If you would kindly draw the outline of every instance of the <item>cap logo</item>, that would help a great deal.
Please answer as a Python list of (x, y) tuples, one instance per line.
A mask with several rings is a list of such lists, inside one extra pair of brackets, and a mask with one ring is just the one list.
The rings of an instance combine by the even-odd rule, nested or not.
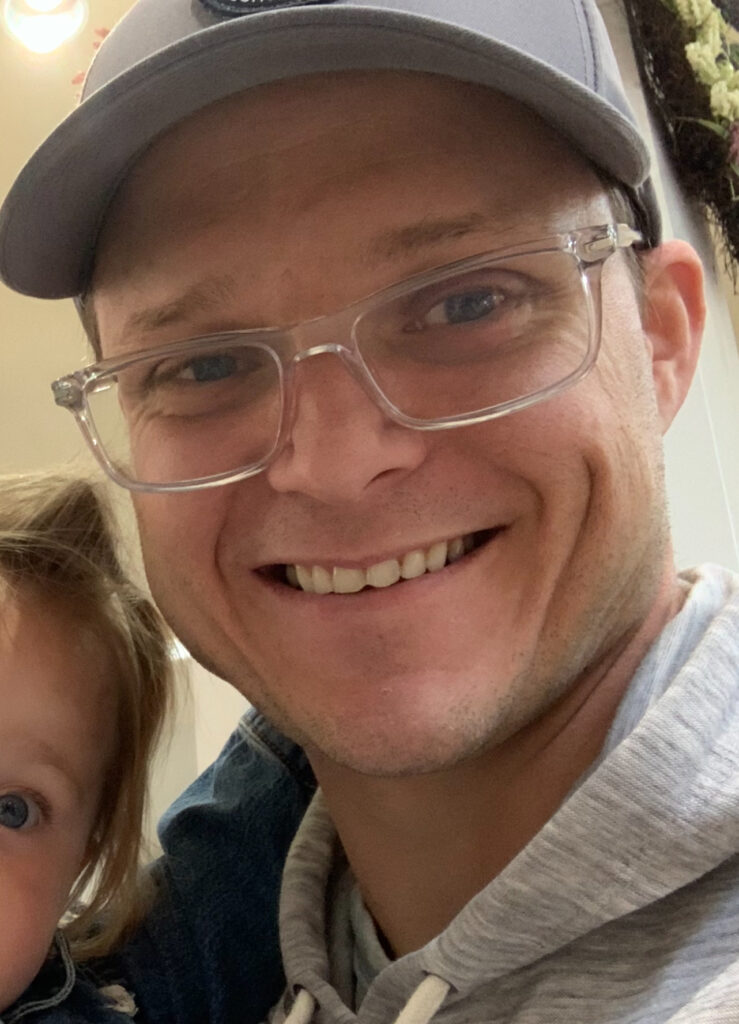
[(223, 16), (238, 16), (284, 8), (312, 5), (322, 3), (331, 3), (335, 0), (198, 0), (204, 7), (213, 13)]

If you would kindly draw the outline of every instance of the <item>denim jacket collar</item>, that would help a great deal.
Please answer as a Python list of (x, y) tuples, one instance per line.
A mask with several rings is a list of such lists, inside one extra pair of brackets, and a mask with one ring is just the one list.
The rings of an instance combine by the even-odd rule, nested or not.
[(0, 1016), (0, 1024), (15, 1024), (31, 1013), (35, 1013), (58, 1006), (68, 997), (74, 986), (76, 979), (76, 972), (67, 941), (62, 932), (58, 930), (54, 937), (51, 953), (36, 978), (17, 1001)]

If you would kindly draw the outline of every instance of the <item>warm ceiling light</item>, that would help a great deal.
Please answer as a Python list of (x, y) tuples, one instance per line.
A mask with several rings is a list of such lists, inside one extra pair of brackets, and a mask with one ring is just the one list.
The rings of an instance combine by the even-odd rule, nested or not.
[(9, 31), (28, 49), (36, 53), (50, 53), (77, 34), (86, 22), (88, 12), (86, 0), (5, 0), (3, 7), (4, 20)]
[(64, 6), (65, 0), (25, 0), (25, 7), (29, 8), (33, 11), (39, 13), (50, 13)]

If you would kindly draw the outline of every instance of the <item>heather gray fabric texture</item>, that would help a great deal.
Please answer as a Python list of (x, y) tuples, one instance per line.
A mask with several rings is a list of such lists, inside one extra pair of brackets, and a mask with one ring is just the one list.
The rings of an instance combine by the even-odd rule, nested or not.
[(134, 160), (163, 131), (214, 101), (255, 85), (315, 72), (363, 69), (390, 69), (429, 72), (492, 87), (531, 107), (587, 157), (629, 189), (643, 222), (637, 225), (654, 245), (659, 239), (659, 212), (649, 179), (649, 156), (628, 104), (602, 19), (592, 0), (328, 0), (230, 17), (218, 17), (196, 0), (140, 0), (104, 41), (87, 77), (82, 102), (45, 141), (23, 169), (0, 210), (0, 278), (17, 291), (48, 298), (74, 296), (84, 290), (101, 221), (112, 196)]
[[(273, 1011), (272, 1024), (282, 1024), (294, 991), (305, 987), (315, 998), (314, 1024), (390, 1024), (426, 975), (435, 973), (453, 986), (433, 1021), (444, 1024), (720, 1024), (739, 1021), (739, 576), (711, 565), (683, 576), (691, 591), (683, 607), (649, 650), (619, 708), (600, 756), (553, 817), (508, 867), (468, 904), (444, 932), (424, 948), (383, 967), (375, 946), (360, 958), (378, 971), (356, 1015), (340, 998), (335, 986), (345, 993), (355, 984), (347, 975), (355, 950), (327, 949), (326, 933), (351, 944), (364, 929), (357, 929), (345, 859), (319, 792), (294, 842), (285, 871), (281, 905), (281, 942), (290, 995)], [(335, 892), (343, 889), (342, 910), (326, 917), (327, 892)]]

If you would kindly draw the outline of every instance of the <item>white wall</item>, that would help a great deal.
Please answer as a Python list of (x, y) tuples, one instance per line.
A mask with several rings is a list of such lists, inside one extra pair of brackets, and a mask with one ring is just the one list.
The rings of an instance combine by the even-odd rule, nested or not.
[(245, 699), (234, 687), (212, 674), (190, 659), (188, 665), (190, 674), (194, 723), (195, 760), (199, 771), (208, 766), (218, 755), (226, 739), (237, 725), (239, 719), (248, 706)]

